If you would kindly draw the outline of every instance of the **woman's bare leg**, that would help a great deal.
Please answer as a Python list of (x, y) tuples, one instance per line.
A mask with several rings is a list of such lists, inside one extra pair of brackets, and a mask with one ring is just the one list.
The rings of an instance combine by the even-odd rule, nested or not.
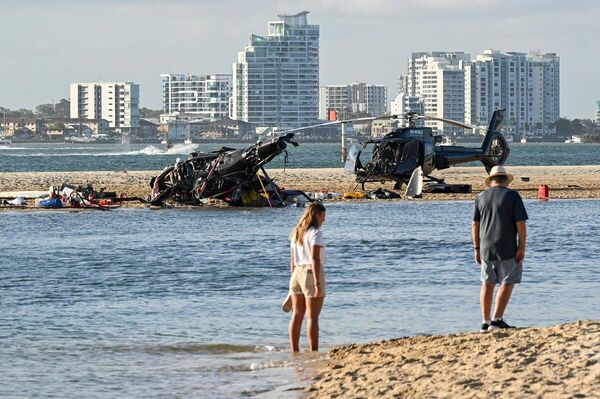
[(302, 322), (305, 314), (306, 308), (305, 297), (302, 295), (292, 295), (292, 314), (291, 319), (289, 325), (289, 333), (290, 345), (292, 352), (299, 352), (299, 340), (301, 332)]
[(324, 297), (320, 297), (316, 298), (306, 298), (306, 308), (307, 328), (307, 332), (309, 344), (309, 349), (312, 351), (318, 351), (319, 335), (319, 324), (318, 320), (324, 301)]

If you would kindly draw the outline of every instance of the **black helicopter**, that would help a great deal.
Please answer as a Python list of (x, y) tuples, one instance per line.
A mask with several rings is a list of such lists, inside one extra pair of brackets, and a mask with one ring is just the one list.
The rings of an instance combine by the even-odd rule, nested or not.
[(283, 206), (292, 198), (302, 197), (310, 201), (304, 192), (297, 190), (282, 190), (272, 181), (263, 166), (286, 150), (287, 145), (299, 146), (294, 140), (294, 134), (289, 133), (265, 142), (258, 142), (243, 149), (236, 149), (225, 147), (213, 152), (201, 153), (193, 152), (183, 161), (178, 161), (164, 169), (159, 175), (152, 178), (150, 182), (151, 189), (150, 201), (151, 205), (163, 205), (167, 199), (181, 204), (194, 205), (201, 205), (212, 199), (218, 199), (235, 206)]
[[(408, 184), (414, 171), (420, 167), (423, 175), (428, 181), (442, 183), (443, 179), (434, 178), (431, 174), (434, 170), (441, 170), (457, 164), (478, 161), (482, 162), (488, 173), (493, 166), (504, 164), (508, 157), (510, 152), (506, 139), (500, 131), (504, 116), (504, 109), (494, 112), (482, 143), (478, 148), (459, 146), (440, 145), (443, 139), (442, 135), (434, 135), (431, 127), (416, 127), (415, 122), (420, 119), (427, 119), (441, 121), (467, 129), (481, 129), (477, 127), (446, 119), (430, 116), (423, 116), (411, 113), (404, 116), (408, 121), (408, 127), (397, 128), (379, 139), (366, 141), (352, 146), (346, 159), (345, 167), (347, 171), (355, 173), (357, 182), (361, 184), (364, 190), (365, 183), (374, 182), (395, 181), (395, 189), (401, 188), (402, 184)], [(369, 144), (374, 144), (371, 159), (364, 165), (360, 160), (360, 155)], [(389, 116), (397, 119), (399, 116)]]

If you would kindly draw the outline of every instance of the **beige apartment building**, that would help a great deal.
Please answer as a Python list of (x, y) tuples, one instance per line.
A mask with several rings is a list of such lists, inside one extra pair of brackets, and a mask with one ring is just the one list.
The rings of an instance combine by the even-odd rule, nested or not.
[(7, 136), (12, 136), (19, 130), (25, 130), (29, 131), (32, 135), (39, 134), (43, 129), (44, 121), (38, 118), (22, 117), (7, 117), (0, 119), (0, 135)]
[(387, 87), (383, 85), (374, 85), (361, 82), (355, 82), (345, 85), (328, 85), (320, 87), (319, 96), (319, 119), (327, 119), (329, 110), (335, 110), (342, 118), (359, 112), (368, 114), (372, 116), (381, 116), (387, 112)]

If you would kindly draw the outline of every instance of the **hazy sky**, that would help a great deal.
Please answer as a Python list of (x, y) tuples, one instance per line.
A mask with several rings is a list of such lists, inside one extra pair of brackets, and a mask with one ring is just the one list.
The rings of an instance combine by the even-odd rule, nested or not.
[(29, 107), (69, 96), (69, 83), (79, 81), (133, 81), (140, 84), (141, 107), (161, 108), (161, 73), (231, 73), (231, 65), (248, 40), (248, 33), (266, 34), (267, 21), (277, 19), (277, 13), (294, 13), (308, 9), (309, 23), (320, 25), (320, 85), (359, 81), (388, 85), (390, 101), (396, 94), (397, 76), (406, 72), (406, 62), (412, 51), (465, 51), (473, 56), (488, 48), (504, 51), (540, 51), (557, 53), (561, 59), (561, 115), (570, 118), (591, 118), (595, 110), (595, 100), (600, 99), (600, 55), (598, 41), (600, 30), (600, 0), (227, 0), (185, 0), (163, 1), (141, 0), (19, 0), (0, 0), (0, 105), (12, 108)]

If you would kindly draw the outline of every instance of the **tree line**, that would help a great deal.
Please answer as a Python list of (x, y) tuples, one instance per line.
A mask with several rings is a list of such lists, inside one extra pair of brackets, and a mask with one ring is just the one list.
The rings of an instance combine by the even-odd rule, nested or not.
[[(37, 105), (34, 110), (23, 108), (12, 110), (6, 107), (0, 106), (0, 119), (4, 116), (8, 117), (27, 118), (58, 119), (63, 119), (70, 118), (70, 100), (64, 98), (55, 103), (49, 103)], [(143, 107), (140, 110), (140, 117), (145, 118), (158, 118), (162, 111), (160, 110), (154, 110)]]
[(558, 135), (570, 136), (571, 135), (593, 135), (600, 134), (600, 125), (596, 123), (590, 119), (576, 119), (570, 120), (566, 118), (561, 118), (554, 123)]
[(67, 99), (62, 99), (55, 103), (39, 104), (41, 105), (36, 106), (34, 110), (23, 108), (12, 110), (6, 107), (0, 107), (0, 112), (7, 117), (39, 118), (69, 118), (70, 110), (70, 101)]

